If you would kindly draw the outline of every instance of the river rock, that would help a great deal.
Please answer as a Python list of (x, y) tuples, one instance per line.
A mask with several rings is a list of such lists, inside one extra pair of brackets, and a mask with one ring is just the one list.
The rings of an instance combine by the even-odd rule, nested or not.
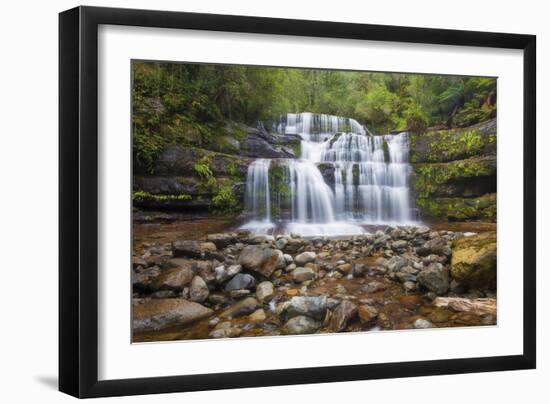
[(256, 290), (256, 296), (258, 300), (262, 303), (269, 301), (274, 295), (274, 288), (272, 283), (268, 281), (264, 281), (257, 285)]
[(460, 238), (455, 240), (452, 245), (451, 272), (452, 277), (458, 282), (471, 288), (495, 290), (496, 284), (496, 269), (497, 257), (496, 232), (486, 232), (473, 236)]
[(243, 249), (239, 257), (239, 262), (242, 266), (245, 269), (256, 272), (264, 276), (269, 278), (276, 269), (284, 269), (286, 265), (283, 253), (279, 250), (268, 248), (264, 248), (254, 245), (249, 245)]
[(364, 305), (360, 305), (358, 309), (358, 313), (359, 319), (362, 324), (366, 324), (371, 322), (376, 319), (378, 315), (378, 311), (374, 306), (365, 304)]
[(315, 320), (311, 318), (306, 316), (301, 315), (291, 318), (284, 326), (283, 331), (287, 334), (293, 335), (304, 334), (311, 334), (316, 332), (320, 327), (320, 323)]
[(481, 298), (471, 299), (456, 297), (437, 297), (432, 303), (437, 307), (448, 307), (457, 312), (466, 312), (481, 316), (487, 315), (496, 316), (496, 299), (492, 298)]
[(160, 268), (156, 266), (152, 267), (146, 268), (138, 268), (138, 270), (132, 272), (132, 284), (135, 289), (142, 290), (149, 290), (151, 286), (155, 281), (161, 272)]
[(222, 338), (232, 338), (240, 336), (242, 334), (242, 330), (240, 328), (236, 327), (229, 327), (227, 328), (219, 328), (215, 329), (209, 333), (209, 337), (217, 339)]
[(262, 309), (258, 309), (248, 316), (249, 321), (254, 322), (260, 322), (265, 320), (266, 319), (266, 315), (264, 310)]
[(294, 259), (294, 263), (295, 262), (297, 266), (305, 266), (305, 264), (309, 263), (314, 261), (317, 255), (315, 252), (313, 252), (307, 251), (297, 255)]
[(408, 242), (405, 240), (399, 240), (392, 242), (391, 245), (392, 250), (396, 251), (397, 252), (404, 252), (408, 247)]
[(211, 256), (211, 254), (217, 251), (216, 245), (211, 242), (201, 242), (189, 240), (184, 240), (180, 241), (174, 241), (172, 244), (172, 252), (174, 257), (201, 258), (207, 258)]
[(304, 268), (300, 267), (295, 269), (292, 273), (293, 280), (298, 283), (305, 282), (303, 281), (311, 280), (315, 278), (315, 273), (313, 269), (309, 268)]
[(153, 330), (157, 330), (176, 325), (185, 325), (207, 317), (213, 314), (212, 310), (199, 304), (184, 299), (174, 298), (166, 299), (134, 300), (133, 309), (133, 331), (137, 332)]
[(256, 281), (252, 275), (248, 274), (238, 273), (229, 281), (225, 287), (225, 290), (229, 292), (229, 291), (243, 289), (252, 289), (255, 287)]
[(305, 315), (320, 321), (322, 321), (325, 317), (327, 309), (327, 296), (294, 296), (289, 301), (282, 303), (277, 306), (277, 312), (281, 318), (288, 319), (296, 316)]
[(252, 297), (248, 297), (234, 304), (220, 313), (220, 317), (225, 318), (232, 318), (244, 315), (250, 314), (260, 307), (259, 301)]
[(330, 327), (332, 331), (337, 332), (344, 330), (348, 323), (354, 319), (357, 315), (358, 311), (358, 307), (353, 303), (347, 300), (343, 300), (336, 308), (333, 313), (331, 318)]
[(192, 270), (188, 268), (171, 268), (169, 269), (163, 270), (160, 274), (155, 280), (153, 284), (153, 288), (157, 290), (180, 290), (191, 282), (194, 276), (194, 274)]
[(417, 254), (421, 256), (426, 256), (431, 254), (440, 255), (451, 256), (451, 249), (448, 244), (448, 242), (445, 238), (437, 236), (429, 240), (421, 246), (422, 247), (417, 248)]
[(386, 266), (389, 271), (394, 272), (398, 272), (402, 268), (408, 264), (408, 260), (405, 258), (399, 256), (395, 256), (386, 261)]
[(191, 281), (190, 290), (190, 300), (196, 302), (203, 302), (207, 299), (209, 294), (209, 290), (207, 285), (203, 278), (199, 276), (195, 276)]
[(432, 328), (434, 327), (432, 323), (429, 321), (425, 319), (419, 318), (413, 323), (413, 327), (417, 329), (425, 329)]
[(418, 282), (427, 289), (439, 295), (445, 294), (449, 289), (450, 281), (449, 277), (448, 272), (441, 264), (437, 263), (432, 263), (426, 268), (419, 272), (417, 279)]
[(236, 242), (236, 239), (235, 234), (223, 233), (218, 233), (216, 234), (209, 234), (207, 237), (207, 241), (214, 243), (217, 248), (218, 249), (222, 249), (235, 242)]

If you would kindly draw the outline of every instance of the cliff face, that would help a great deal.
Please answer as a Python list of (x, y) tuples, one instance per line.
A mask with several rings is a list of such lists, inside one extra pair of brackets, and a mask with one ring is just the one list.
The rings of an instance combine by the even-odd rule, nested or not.
[(496, 221), (496, 169), (496, 118), (467, 128), (436, 131), (429, 131), (423, 134), (411, 136), (411, 163), (413, 167), (413, 174), (411, 184), (415, 195), (416, 203), (421, 218), (454, 221)]

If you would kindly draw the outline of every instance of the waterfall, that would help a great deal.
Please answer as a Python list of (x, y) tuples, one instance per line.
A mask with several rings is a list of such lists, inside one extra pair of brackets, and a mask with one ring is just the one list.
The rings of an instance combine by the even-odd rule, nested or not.
[(245, 205), (246, 211), (251, 215), (251, 221), (247, 222), (247, 227), (253, 229), (259, 233), (266, 232), (274, 226), (271, 220), (271, 202), (269, 182), (269, 169), (272, 161), (268, 159), (256, 159), (248, 168), (247, 174), (246, 195)]
[[(408, 183), (410, 173), (409, 156), (409, 138), (406, 132), (393, 135), (374, 136), (354, 119), (330, 115), (304, 112), (299, 114), (290, 113), (280, 119), (277, 129), (279, 133), (301, 135), (301, 159), (280, 159), (273, 164), (284, 169), (285, 175), (280, 178), (287, 192), (279, 192), (275, 203), (273, 191), (270, 195), (269, 173), (271, 160), (262, 159), (254, 161), (248, 169), (246, 200), (246, 209), (253, 219), (243, 226), (259, 232), (273, 230), (276, 226), (271, 216), (272, 204), (276, 204), (275, 218), (279, 227), (305, 235), (344, 235), (364, 233), (364, 224), (406, 224), (414, 222)], [(317, 166), (321, 165), (333, 167), (333, 181), (327, 181)], [(284, 209), (291, 211), (283, 216)]]

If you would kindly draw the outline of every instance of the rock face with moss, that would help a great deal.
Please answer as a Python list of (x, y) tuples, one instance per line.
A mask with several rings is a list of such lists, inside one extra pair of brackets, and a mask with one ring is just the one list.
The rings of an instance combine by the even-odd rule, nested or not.
[(467, 128), (433, 131), (411, 136), (411, 161), (414, 170), (412, 181), (416, 202), (421, 218), (454, 221), (496, 221), (496, 120), (494, 119)]
[(150, 208), (166, 208), (213, 209), (223, 212), (236, 211), (241, 208), (248, 164), (250, 159), (193, 147), (173, 146), (167, 146), (154, 162), (152, 174), (141, 173), (134, 176), (133, 185), (133, 198), (135, 206)]

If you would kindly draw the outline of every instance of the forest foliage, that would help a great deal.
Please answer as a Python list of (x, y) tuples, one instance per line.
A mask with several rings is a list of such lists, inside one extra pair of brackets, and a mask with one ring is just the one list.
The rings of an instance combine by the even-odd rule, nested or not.
[(167, 143), (205, 145), (224, 132), (227, 122), (232, 121), (255, 126), (260, 122), (268, 129), (272, 129), (281, 116), (289, 112), (316, 112), (351, 117), (368, 127), (370, 131), (379, 134), (395, 130), (410, 130), (420, 134), (429, 127), (464, 127), (496, 116), (496, 78), (323, 70), (250, 66), (166, 63), (134, 61), (132, 65), (133, 74), (132, 107), (134, 160), (146, 167)]

